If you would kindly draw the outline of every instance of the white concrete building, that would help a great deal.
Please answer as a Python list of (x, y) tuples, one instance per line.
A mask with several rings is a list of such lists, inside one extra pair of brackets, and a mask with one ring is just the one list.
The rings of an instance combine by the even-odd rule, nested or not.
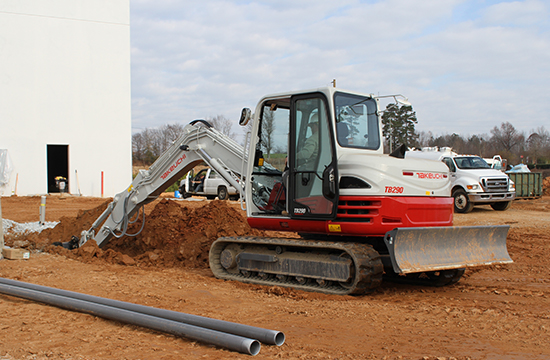
[(104, 196), (111, 196), (125, 189), (132, 181), (130, 62), (130, 37), (129, 0), (0, 0), (0, 149), (7, 149), (13, 167), (8, 184), (0, 187), (0, 195), (11, 195), (14, 191), (20, 196), (58, 192), (55, 176), (67, 177), (69, 193), (87, 196), (102, 196), (102, 183)]

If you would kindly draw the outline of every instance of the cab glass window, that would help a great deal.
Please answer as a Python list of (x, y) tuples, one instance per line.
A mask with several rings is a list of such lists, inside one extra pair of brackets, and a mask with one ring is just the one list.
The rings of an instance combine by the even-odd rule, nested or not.
[(372, 98), (363, 96), (341, 93), (334, 94), (335, 110), (335, 117), (337, 137), (338, 144), (343, 147), (350, 147), (377, 150), (380, 146), (380, 137), (379, 122), (376, 114), (377, 106), (376, 101)]
[(286, 203), (284, 194), (285, 190), (283, 183), (282, 175), (287, 165), (287, 161), (289, 141), (290, 103), (290, 98), (282, 98), (267, 101), (263, 103), (258, 130), (258, 141), (255, 153), (255, 164), (251, 183), (252, 201), (261, 213), (268, 215), (279, 215), (286, 207)]
[(448, 157), (441, 160), (444, 162), (451, 172), (455, 172), (456, 170), (456, 168), (452, 159)]

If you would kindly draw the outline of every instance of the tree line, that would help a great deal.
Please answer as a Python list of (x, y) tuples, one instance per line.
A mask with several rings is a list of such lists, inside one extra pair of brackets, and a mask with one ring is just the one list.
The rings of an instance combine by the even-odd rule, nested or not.
[[(163, 125), (158, 128), (147, 128), (138, 133), (132, 134), (132, 158), (134, 166), (149, 166), (183, 134), (184, 124), (167, 124)], [(204, 119), (209, 122), (212, 126), (224, 134), (234, 139), (238, 136), (232, 130), (232, 122), (221, 114), (211, 118)]]
[(401, 106), (394, 104), (389, 104), (382, 115), (383, 133), (386, 151), (394, 149), (404, 144), (410, 147), (420, 148), (425, 147), (451, 147), (456, 153), (478, 155), (485, 158), (491, 158), (495, 155), (499, 155), (503, 158), (508, 160), (508, 164), (513, 165), (521, 163), (536, 165), (550, 164), (550, 132), (541, 126), (528, 132), (520, 132), (509, 122), (504, 122), (490, 130), (490, 134), (479, 134), (464, 136), (456, 133), (439, 135), (435, 135), (430, 131), (416, 131), (415, 126), (418, 122), (414, 111), (411, 106)]
[[(416, 131), (417, 119), (416, 114), (411, 106), (392, 104), (388, 104), (382, 116), (382, 128), (385, 149), (388, 153), (404, 144), (410, 148), (435, 147), (450, 147), (459, 154), (472, 154), (487, 158), (498, 155), (508, 160), (508, 164), (514, 165), (519, 163), (534, 164), (550, 164), (550, 132), (541, 126), (528, 132), (519, 132), (510, 122), (504, 122), (492, 129), (489, 134), (480, 134), (465, 136), (456, 133), (439, 135), (435, 135), (430, 131)], [(183, 133), (184, 125), (180, 124), (166, 124), (158, 128), (146, 129), (132, 135), (132, 146), (133, 164), (139, 166), (149, 166)], [(232, 131), (232, 121), (220, 114), (212, 118), (206, 118), (218, 131), (236, 140), (237, 134)]]

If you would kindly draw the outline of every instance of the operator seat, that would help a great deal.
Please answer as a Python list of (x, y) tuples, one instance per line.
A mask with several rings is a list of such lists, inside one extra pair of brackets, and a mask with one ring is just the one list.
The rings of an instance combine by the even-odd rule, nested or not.
[(348, 125), (342, 122), (338, 122), (337, 125), (337, 135), (338, 143), (342, 146), (346, 146), (348, 145), (348, 141), (349, 131)]

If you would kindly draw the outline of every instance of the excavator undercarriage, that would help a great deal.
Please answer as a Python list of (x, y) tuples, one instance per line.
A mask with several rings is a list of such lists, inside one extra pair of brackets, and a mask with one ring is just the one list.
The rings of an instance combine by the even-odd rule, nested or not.
[(215, 276), (219, 278), (263, 285), (274, 285), (330, 294), (347, 295), (358, 295), (371, 292), (381, 284), (383, 278), (388, 281), (428, 286), (446, 286), (458, 282), (467, 267), (507, 263), (511, 262), (505, 243), (509, 226), (471, 227), (397, 228), (387, 233), (384, 238), (352, 237), (340, 237), (335, 241), (330, 241), (330, 236), (301, 235), (308, 239), (253, 237), (228, 237), (220, 238), (212, 244), (209, 257), (210, 266)]
[(277, 238), (245, 237), (227, 237), (219, 239), (213, 243), (210, 252), (210, 266), (215, 276), (219, 278), (263, 285), (274, 285), (324, 293), (342, 295), (367, 293), (377, 288), (382, 283), (383, 267), (379, 254), (370, 245), (362, 244), (330, 242), (321, 242), (308, 240)]

